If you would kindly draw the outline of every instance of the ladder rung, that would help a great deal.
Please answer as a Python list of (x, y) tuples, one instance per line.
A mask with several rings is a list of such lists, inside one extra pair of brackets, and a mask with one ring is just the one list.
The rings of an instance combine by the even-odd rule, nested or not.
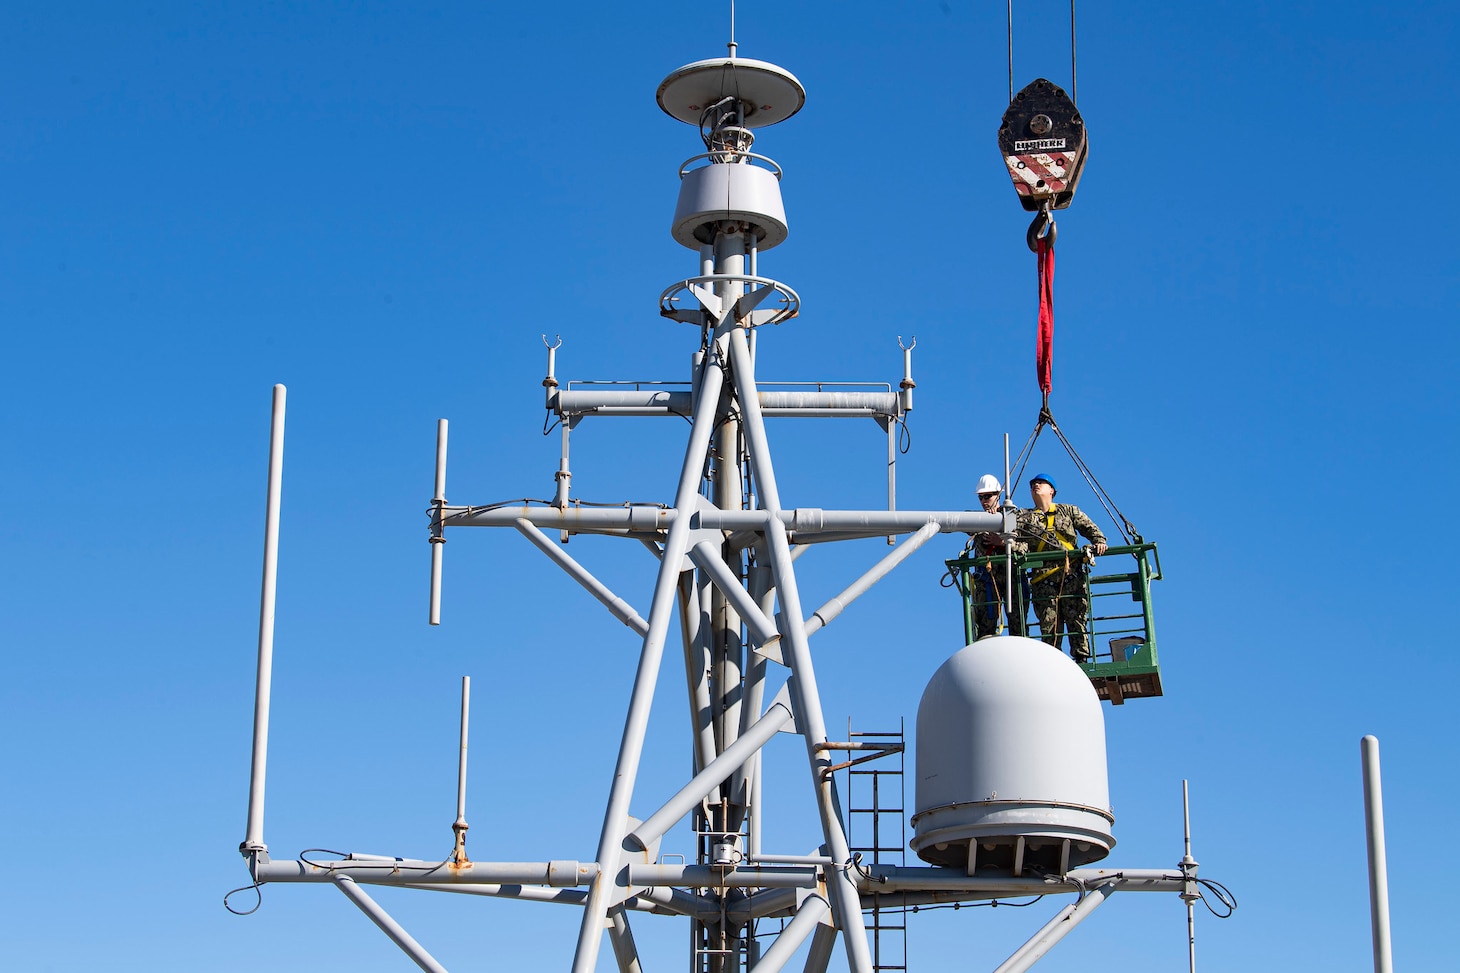
[[(880, 756), (897, 758), (845, 768), (848, 775), (848, 804), (846, 815), (849, 840), (853, 829), (869, 828), (874, 844), (849, 846), (849, 851), (869, 858), (872, 864), (901, 864), (905, 862), (907, 850), (902, 843), (890, 846), (875, 843), (886, 838), (895, 838), (904, 844), (907, 839), (905, 796), (905, 778), (904, 749), (886, 751)], [(875, 971), (907, 971), (907, 932), (902, 907), (890, 903), (884, 907), (876, 905), (862, 911), (869, 916), (867, 928), (873, 933)], [(874, 744), (905, 743), (905, 733), (851, 732), (848, 726), (848, 738), (854, 740), (869, 740)], [(883, 915), (903, 919), (903, 923), (883, 925)], [(856, 805), (857, 796), (873, 801), (871, 806)], [(881, 803), (884, 799), (895, 800), (897, 805), (889, 806)], [(882, 962), (884, 955), (888, 960), (897, 959), (897, 963)], [(853, 824), (860, 815), (863, 819), (860, 825)]]

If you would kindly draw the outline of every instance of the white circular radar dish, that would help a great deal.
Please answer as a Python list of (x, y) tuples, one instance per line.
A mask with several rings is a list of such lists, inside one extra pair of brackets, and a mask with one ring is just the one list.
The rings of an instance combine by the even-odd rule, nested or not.
[(796, 77), (779, 66), (758, 60), (737, 58), (715, 58), (692, 63), (675, 70), (660, 84), (656, 96), (659, 105), (669, 115), (690, 125), (699, 125), (704, 109), (732, 95), (745, 106), (744, 123), (745, 128), (765, 127), (787, 119), (801, 109), (805, 102), (805, 90)]

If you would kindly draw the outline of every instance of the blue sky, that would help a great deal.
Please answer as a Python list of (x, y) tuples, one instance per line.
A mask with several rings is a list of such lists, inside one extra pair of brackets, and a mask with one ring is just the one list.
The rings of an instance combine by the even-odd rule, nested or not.
[[(290, 387), (267, 838), (276, 858), (315, 846), (417, 857), (445, 856), (453, 817), (457, 679), (474, 676), (470, 852), (482, 859), (592, 858), (638, 641), (515, 535), (459, 531), (447, 548), (445, 626), (427, 629), (425, 519), (437, 417), (452, 419), (451, 501), (551, 496), (558, 441), (541, 431), (542, 333), (562, 335), (560, 378), (684, 379), (696, 335), (655, 315), (656, 294), (696, 265), (668, 234), (678, 166), (700, 143), (653, 104), (664, 74), (725, 49), (725, 4), (10, 4), (0, 15), (0, 279), (4, 411), (0, 825), (16, 862), (0, 881), (0, 946), (14, 970), (407, 969), (410, 965), (333, 889), (274, 886), (251, 918), (226, 914), (220, 896), (246, 879), (236, 848), (244, 829), (270, 385)], [(1180, 779), (1191, 778), (1196, 857), (1242, 901), (1232, 921), (1198, 920), (1202, 968), (1369, 967), (1358, 739), (1375, 732), (1383, 744), (1396, 963), (1407, 969), (1445, 966), (1449, 911), (1433, 880), (1437, 842), (1459, 829), (1453, 708), (1457, 598), (1445, 547), (1454, 495), (1457, 337), (1453, 4), (1087, 4), (1080, 9), (1079, 96), (1093, 146), (1076, 201), (1059, 219), (1054, 414), (1129, 516), (1160, 547), (1168, 576), (1155, 590), (1167, 696), (1106, 711), (1119, 865), (1165, 868), (1180, 858)], [(1003, 4), (740, 3), (740, 55), (782, 63), (806, 85), (807, 108), (755, 144), (782, 165), (791, 238), (761, 264), (802, 294), (803, 316), (760, 337), (762, 378), (898, 381), (897, 335), (917, 337), (912, 451), (898, 462), (901, 507), (969, 507), (971, 479), (997, 465), (1004, 431), (1021, 443), (1036, 418), (1034, 260), (993, 138), (1007, 99)], [(936, 584), (954, 539), (924, 549), (816, 640), (828, 726), (879, 729), (913, 717), (925, 681), (961, 641), (957, 602)], [(383, 890), (378, 897), (451, 969), (563, 967), (578, 920), (572, 909)], [(873, 425), (785, 421), (771, 427), (787, 506), (877, 506), (884, 444)], [(685, 425), (643, 420), (583, 425), (574, 443), (574, 494), (590, 500), (669, 500)], [(1046, 959), (1042, 970), (1183, 968), (1185, 915), (1176, 898), (1119, 896)], [(918, 915), (908, 947), (914, 968), (992, 968), (1055, 908)], [(670, 654), (635, 808), (641, 814), (684, 773), (683, 691)], [(1016, 3), (1016, 81), (1069, 79), (1065, 12)], [(795, 743), (770, 747), (777, 844), (804, 853), (816, 835)], [(570, 550), (643, 611), (655, 566), (643, 550), (581, 537)], [(832, 593), (884, 551), (871, 542), (801, 560), (803, 599)], [(635, 932), (654, 969), (682, 963), (683, 925), (641, 919)], [(1049, 443), (1041, 454), (1069, 501), (1094, 509)]]

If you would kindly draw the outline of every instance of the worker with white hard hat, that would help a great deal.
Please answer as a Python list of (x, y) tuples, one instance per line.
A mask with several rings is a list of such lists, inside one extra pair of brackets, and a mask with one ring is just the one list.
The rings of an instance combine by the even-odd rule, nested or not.
[[(999, 633), (1004, 627), (1000, 621), (1001, 609), (1007, 621), (1007, 634), (1023, 635), (1023, 599), (1019, 597), (1020, 577), (998, 565), (975, 567), (971, 574), (976, 639)], [(1003, 556), (1009, 549), (1009, 545), (1001, 534), (994, 531), (972, 535), (967, 552), (976, 557)], [(995, 474), (985, 474), (977, 482), (975, 490), (983, 510), (988, 513), (1000, 513), (1002, 486)], [(1013, 544), (1016, 553), (1025, 547), (1016, 540)], [(1004, 591), (1012, 586), (1013, 592)]]

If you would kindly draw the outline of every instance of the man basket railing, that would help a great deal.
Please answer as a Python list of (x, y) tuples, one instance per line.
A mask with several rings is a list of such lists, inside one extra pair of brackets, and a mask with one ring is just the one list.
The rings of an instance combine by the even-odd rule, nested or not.
[[(1163, 578), (1156, 544), (1143, 542), (1110, 547), (1098, 558), (1087, 557), (1082, 550), (1017, 553), (1013, 555), (1012, 592), (1004, 592), (1009, 574), (1006, 555), (972, 556), (971, 550), (945, 563), (962, 599), (965, 643), (973, 643), (980, 633), (1017, 634), (1043, 638), (1063, 651), (1066, 632), (1042, 632), (1039, 618), (1029, 611), (1028, 578), (1054, 567), (1069, 571), (1070, 593), (1061, 597), (1084, 597), (1091, 607), (1084, 626), (1092, 658), (1081, 664), (1101, 697), (1119, 706), (1125, 699), (1162, 695), (1150, 587), (1151, 582)], [(981, 570), (997, 583), (976, 585), (974, 580)], [(994, 593), (979, 600), (978, 591)], [(978, 624), (978, 613), (983, 613), (985, 624)]]

